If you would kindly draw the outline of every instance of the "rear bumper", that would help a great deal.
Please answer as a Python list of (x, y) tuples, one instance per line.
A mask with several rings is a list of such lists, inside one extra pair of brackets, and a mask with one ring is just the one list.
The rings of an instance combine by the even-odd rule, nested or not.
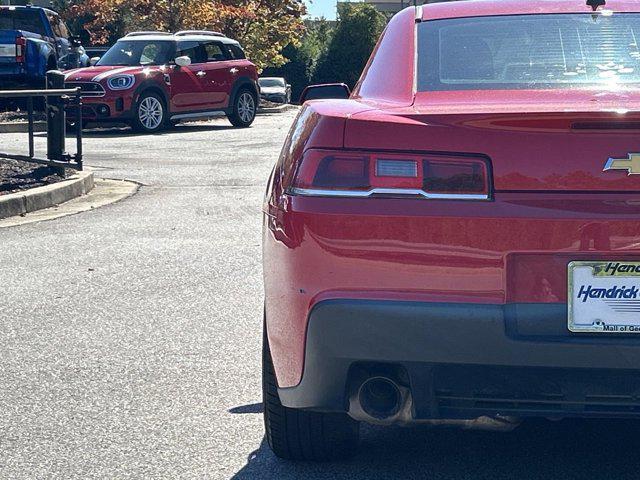
[(343, 300), (320, 301), (312, 310), (309, 318), (302, 381), (296, 386), (279, 390), (282, 403), (287, 407), (326, 411), (347, 411), (358, 378), (391, 369), (399, 373), (400, 381), (407, 383), (412, 397), (412, 420), (447, 418), (474, 418), (484, 415), (506, 415), (559, 417), (582, 416), (640, 416), (640, 345), (636, 337), (572, 334), (567, 330), (566, 306), (562, 304), (526, 304), (492, 305), (361, 300)]
[[(314, 305), (326, 300), (347, 299), (483, 305), (563, 304), (567, 302), (568, 281), (567, 266), (573, 261), (614, 260), (637, 261), (640, 257), (640, 194), (565, 194), (497, 193), (491, 202), (426, 201), (418, 199), (377, 198), (364, 199), (322, 198), (283, 195), (282, 203), (265, 207), (264, 250), (265, 305), (270, 345), (279, 386), (292, 387), (299, 383), (303, 373), (308, 320)], [(557, 327), (566, 329), (566, 318)]]

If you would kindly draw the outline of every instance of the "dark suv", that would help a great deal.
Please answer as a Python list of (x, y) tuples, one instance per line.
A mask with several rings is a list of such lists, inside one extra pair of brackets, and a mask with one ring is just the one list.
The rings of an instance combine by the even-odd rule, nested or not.
[(91, 59), (93, 66), (66, 72), (66, 87), (80, 87), (83, 93), (83, 121), (123, 121), (144, 132), (157, 132), (169, 124), (185, 119), (204, 118), (223, 111), (235, 127), (248, 127), (254, 122), (259, 96), (257, 68), (246, 57), (239, 43), (217, 32), (199, 31), (184, 31), (173, 34), (158, 32), (134, 32), (121, 39), (100, 58)]

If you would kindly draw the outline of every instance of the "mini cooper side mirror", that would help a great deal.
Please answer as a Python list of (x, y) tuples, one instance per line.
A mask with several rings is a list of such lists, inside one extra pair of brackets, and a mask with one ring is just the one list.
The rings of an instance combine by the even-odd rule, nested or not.
[(191, 64), (191, 60), (189, 56), (180, 56), (175, 58), (175, 64), (180, 67), (186, 67), (190, 65)]
[(99, 61), (101, 57), (92, 57), (89, 62), (91, 66), (92, 66), (96, 65), (98, 61)]
[(343, 83), (336, 83), (334, 84), (328, 84), (312, 85), (305, 88), (300, 98), (299, 103), (302, 104), (309, 100), (324, 99), (348, 99), (351, 93), (349, 87)]

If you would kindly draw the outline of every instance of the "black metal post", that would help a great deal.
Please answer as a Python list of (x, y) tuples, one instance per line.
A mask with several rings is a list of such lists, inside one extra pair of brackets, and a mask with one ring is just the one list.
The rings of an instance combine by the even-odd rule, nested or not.
[(33, 97), (27, 97), (28, 122), (28, 130), (29, 152), (29, 157), (34, 157), (35, 154), (34, 149), (34, 117), (33, 119), (34, 110)]
[(82, 148), (83, 130), (83, 119), (82, 104), (82, 100), (79, 94), (75, 99), (77, 107), (77, 113), (76, 117), (77, 121), (76, 136), (76, 153), (75, 158), (77, 165), (78, 163), (79, 170), (83, 170), (83, 152)]
[[(60, 97), (48, 97), (46, 110), (47, 114), (47, 157), (49, 160), (62, 161), (65, 157), (65, 131), (66, 125), (64, 100)], [(63, 89), (65, 76), (61, 71), (52, 70), (47, 72), (47, 89)], [(56, 168), (56, 173), (64, 178), (65, 174), (65, 168)]]

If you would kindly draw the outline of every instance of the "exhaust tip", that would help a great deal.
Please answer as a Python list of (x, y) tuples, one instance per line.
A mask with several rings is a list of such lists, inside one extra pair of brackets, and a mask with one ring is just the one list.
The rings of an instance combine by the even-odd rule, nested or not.
[(385, 377), (373, 377), (362, 383), (358, 393), (358, 400), (363, 411), (368, 415), (379, 420), (385, 420), (399, 413), (402, 403), (402, 395), (396, 383), (390, 379)]

